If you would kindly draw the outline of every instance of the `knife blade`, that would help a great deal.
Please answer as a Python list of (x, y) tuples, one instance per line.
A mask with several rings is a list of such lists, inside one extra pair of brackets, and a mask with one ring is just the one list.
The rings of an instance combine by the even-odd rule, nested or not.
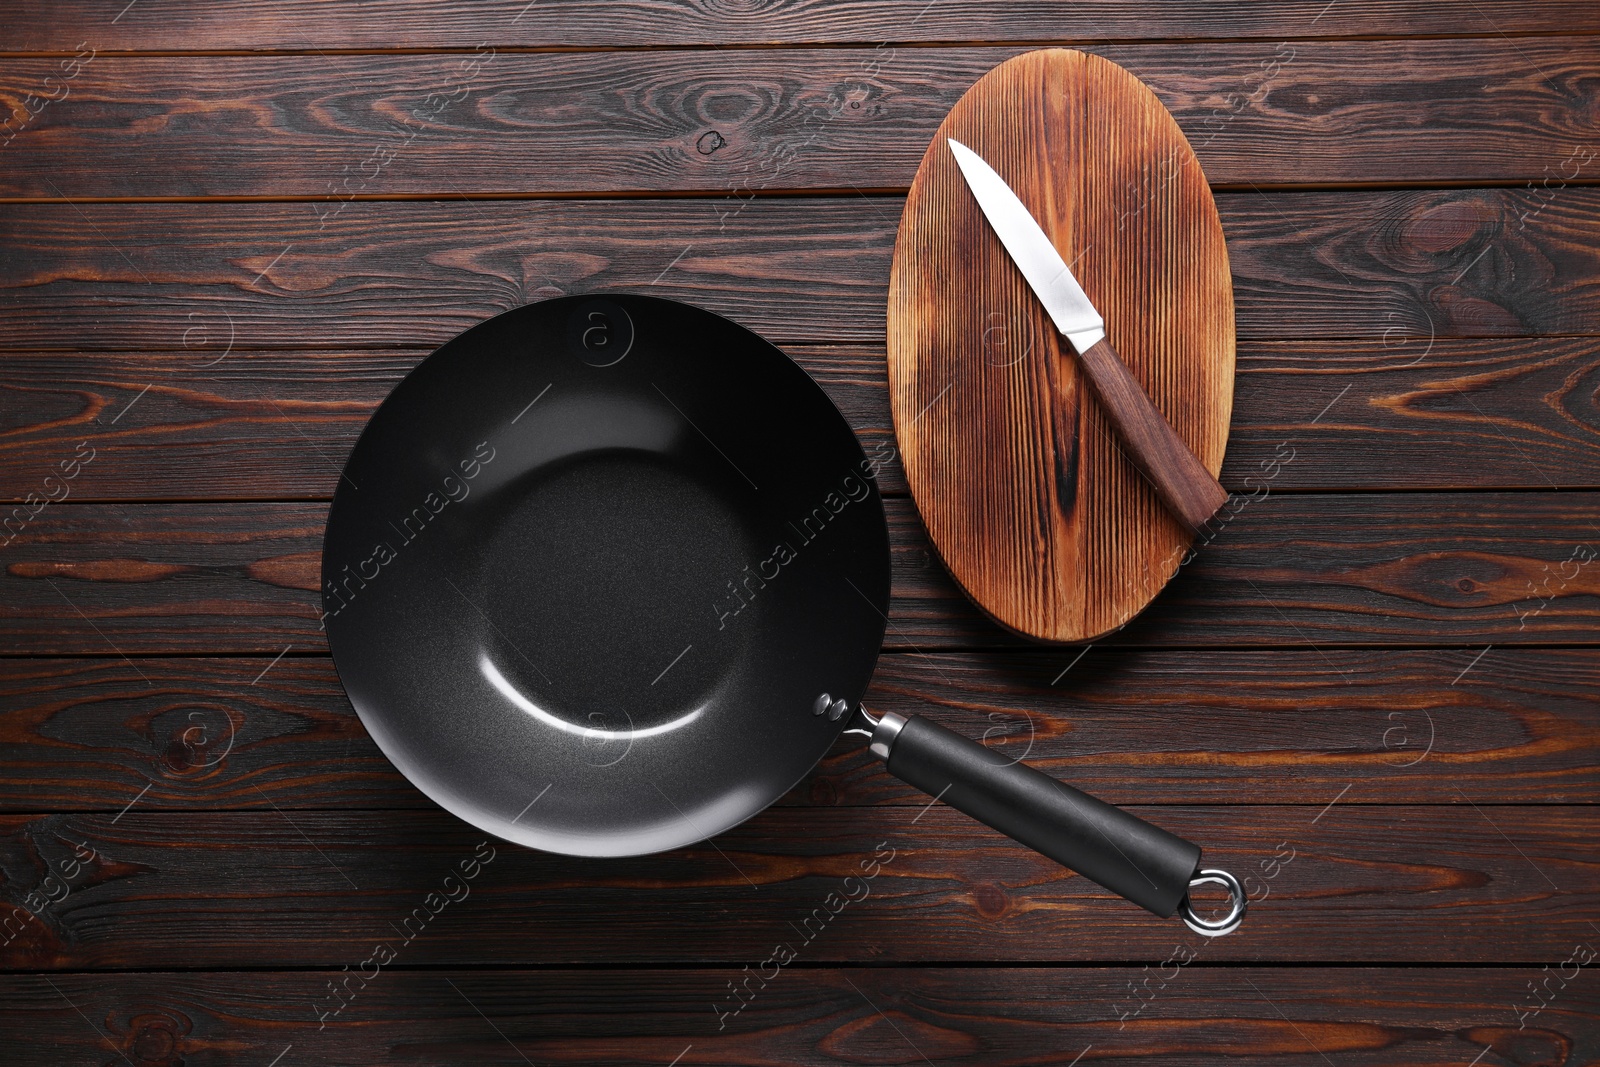
[(977, 154), (953, 138), (946, 139), (968, 186), (1010, 256), (1048, 312), (1056, 326), (1080, 355), (1104, 337), (1103, 319), (1044, 230), (1008, 184)]
[(967, 185), (1008, 254), (1063, 335), (1075, 351), (1108, 416), (1131, 453), (1130, 458), (1150, 481), (1168, 508), (1192, 530), (1197, 530), (1214, 515), (1229, 495), (1182, 440), (1106, 340), (1103, 319), (1042, 227), (1010, 186), (979, 155), (951, 137), (946, 139)]

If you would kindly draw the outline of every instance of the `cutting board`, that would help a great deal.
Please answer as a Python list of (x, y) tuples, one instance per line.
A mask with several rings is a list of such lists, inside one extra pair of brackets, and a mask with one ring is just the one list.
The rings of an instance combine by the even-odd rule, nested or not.
[(1208, 186), (1182, 130), (1148, 87), (1115, 63), (1074, 50), (1050, 49), (1023, 53), (988, 72), (957, 102), (934, 136), (911, 187), (896, 241), (888, 301), (888, 370), (895, 429), (913, 497), (939, 556), (966, 594), (1000, 625), (1036, 639), (1068, 643), (1092, 640), (1127, 623), (1165, 586), (1193, 540), (1122, 451), (1068, 341), (1059, 335), (983, 216), (945, 142), (952, 136), (986, 159), (1032, 211), (1105, 319), (1108, 339), (1165, 417), (1213, 476), (1220, 470), (1228, 435), (1235, 359), (1232, 290), (1223, 232)]

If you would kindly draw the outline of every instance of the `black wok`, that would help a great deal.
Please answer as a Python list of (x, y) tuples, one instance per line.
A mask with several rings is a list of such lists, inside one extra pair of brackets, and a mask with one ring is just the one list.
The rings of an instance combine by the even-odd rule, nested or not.
[[(919, 717), (872, 716), (860, 706), (883, 639), (890, 590), (889, 535), (874, 475), (893, 454), (867, 455), (832, 402), (799, 366), (753, 333), (697, 307), (641, 296), (563, 298), (518, 308), (470, 329), (421, 362), (381, 404), (353, 449), (331, 505), (322, 560), (324, 623), (340, 677), (366, 727), (395, 766), (438, 804), (485, 831), (530, 847), (582, 856), (640, 855), (707, 840), (755, 814), (796, 785), (845, 730), (861, 735), (896, 775), (1164, 917), (1179, 909), (1200, 933), (1231, 931), (1243, 913), (1244, 895), (1230, 875), (1198, 871), (1199, 848)], [(1186, 895), (1196, 879), (1226, 884), (1234, 906), (1215, 923), (1192, 914)]]

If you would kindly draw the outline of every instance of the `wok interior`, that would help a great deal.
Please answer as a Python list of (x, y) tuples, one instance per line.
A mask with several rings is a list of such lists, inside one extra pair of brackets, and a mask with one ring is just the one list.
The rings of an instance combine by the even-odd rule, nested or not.
[(711, 836), (756, 813), (794, 785), (829, 747), (841, 725), (811, 713), (821, 691), (856, 702), (867, 683), (882, 637), (888, 590), (888, 534), (869, 459), (826, 394), (782, 353), (743, 328), (700, 309), (649, 297), (567, 298), (521, 308), (472, 329), (425, 360), (384, 402), (355, 447), (330, 512), (323, 565), (325, 622), (342, 681), (368, 729), (398, 768), (441, 805), (490, 832), (534, 847), (581, 855), (626, 855), (672, 848)]

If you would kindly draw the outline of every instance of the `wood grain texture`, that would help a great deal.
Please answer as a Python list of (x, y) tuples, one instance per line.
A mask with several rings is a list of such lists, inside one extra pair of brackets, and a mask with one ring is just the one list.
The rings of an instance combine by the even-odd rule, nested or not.
[[(1600, 488), (1600, 345), (1586, 338), (1471, 340), (1406, 336), (1398, 332), (1378, 341), (1245, 343), (1239, 347), (1233, 417), (1223, 485), (1248, 496), (1260, 491), (1533, 488)], [(21, 501), (86, 440), (98, 457), (71, 484), (69, 500), (184, 499), (282, 500), (331, 498), (340, 462), (377, 404), (426, 351), (226, 351), (227, 336), (207, 329), (190, 334), (190, 350), (152, 353), (7, 352), (0, 381), (0, 500)], [(789, 345), (786, 350), (821, 384), (849, 421), (869, 454), (885, 455), (894, 444), (883, 347), (865, 345)], [(889, 464), (880, 472), (879, 488), (893, 495), (907, 492), (900, 464)]]
[[(216, 196), (325, 196), (327, 213), (354, 196), (696, 192), (713, 196), (810, 189), (906, 189), (937, 125), (971, 83), (1027, 46), (990, 47), (523, 54), (482, 49), (444, 55), (95, 57), (87, 64), (53, 58), (9, 60), (0, 71), (0, 98), (18, 109), (0, 133), (7, 165), (0, 173), (0, 196), (54, 198)], [(1351, 183), (1592, 182), (1600, 170), (1587, 117), (1600, 105), (1593, 76), (1600, 50), (1592, 37), (1508, 39), (1492, 35), (1469, 40), (1235, 42), (1088, 46), (1143, 79), (1176, 117), (1212, 183), (1233, 187)]]
[[(1211, 476), (1219, 470), (1226, 444), (1233, 387), (1234, 331), (1227, 251), (1208, 187), (1181, 132), (1152, 92), (1124, 69), (1079, 51), (1047, 48), (1012, 58), (985, 75), (954, 107), (930, 142), (902, 215), (889, 282), (887, 347), (891, 408), (908, 483), (931, 540), (958, 585), (991, 617), (1010, 630), (1048, 642), (1088, 642), (1126, 623), (1157, 594), (1184, 554), (1192, 529), (1174, 506), (1214, 487), (1201, 483), (1165, 501), (1145, 472), (1165, 473), (1185, 447)], [(968, 187), (948, 142), (954, 140), (986, 160), (1027, 206), (1105, 319), (1106, 337), (1117, 353), (1075, 353), (1008, 254)], [(1145, 189), (1137, 214), (1120, 214), (1103, 190)], [(1154, 426), (1163, 417), (1177, 434), (1173, 447), (1162, 449)], [(1126, 364), (1132, 378), (1094, 367), (1105, 354)], [(1152, 404), (1135, 406), (1140, 388)]]
[[(0, 357), (0, 500), (19, 501), (43, 490), (42, 479), (85, 441), (96, 455), (71, 483), (68, 499), (328, 499), (357, 436), (381, 400), (427, 354), (425, 350), (320, 352), (316, 351), (228, 350), (225, 324), (222, 332), (198, 328), (190, 337), (190, 350), (155, 353), (12, 353)], [(803, 346), (789, 351), (822, 385), (853, 425), (869, 454), (892, 456), (893, 436), (885, 393), (882, 349)], [(903, 480), (891, 464), (894, 482), (885, 488), (903, 493)]]
[[(378, 941), (404, 937), (414, 907), (435, 912), (402, 951), (404, 965), (693, 962), (756, 963), (836, 892), (863, 893), (841, 882), (881, 852), (869, 893), (833, 916), (806, 952), (811, 962), (1159, 960), (1179, 942), (1199, 940), (948, 808), (893, 807), (771, 808), (710, 843), (647, 857), (598, 862), (484, 843), (485, 835), (440, 811), (155, 813), (135, 807), (125, 814), (0, 816), (0, 865), (6, 901), (21, 903), (37, 889), (52, 897), (0, 952), (0, 965), (13, 969), (161, 968), (359, 966)], [(1348, 796), (1305, 806), (1141, 807), (1133, 812), (1206, 847), (1205, 861), (1250, 877), (1251, 916), (1237, 933), (1206, 947), (1208, 961), (1559, 962), (1577, 941), (1596, 941), (1591, 925), (1600, 885), (1592, 844), (1600, 825), (1596, 806), (1363, 806)], [(444, 880), (477, 853), (483, 865), (467, 888)], [(87, 858), (65, 878), (45, 882), (76, 850)], [(458, 898), (445, 906), (428, 894), (448, 891)]]
[[(1169, 512), (1191, 531), (1198, 531), (1213, 518), (1228, 496), (1211, 470), (1207, 470), (1161, 412), (1154, 406), (1143, 386), (1104, 338), (1081, 353), (1080, 365), (1123, 453), (1155, 488), (1157, 497)], [(1217, 420), (1226, 426), (1227, 418)]]
[[(0, 1024), (13, 1034), (7, 1055), (15, 1067), (106, 1062), (120, 1050), (133, 1063), (155, 1062), (153, 1053), (196, 1067), (259, 1067), (281, 1052), (330, 1067), (416, 1062), (421, 1059), (492, 1064), (673, 1065), (923, 1063), (1016, 1067), (1069, 1062), (1229, 1063), (1299, 1067), (1383, 1067), (1396, 1063), (1460, 1067), (1489, 1048), (1484, 1061), (1573, 1065), (1592, 1062), (1600, 1045), (1596, 984), (1572, 978), (1551, 1006), (1534, 1014), (1525, 985), (1537, 968), (1296, 969), (1206, 966), (1202, 949), (1195, 965), (1110, 968), (887, 967), (831, 969), (795, 965), (749, 987), (749, 1004), (733, 1015), (728, 985), (746, 980), (742, 970), (385, 970), (372, 978), (337, 1016), (326, 984), (342, 972), (272, 974), (20, 975), (0, 980)], [(76, 1012), (80, 1009), (99, 1025), (101, 1037)]]
[(1314, 344), (1267, 342), (1241, 345), (1229, 455), (1222, 474), (1225, 486), (1254, 495), (1269, 479), (1272, 489), (1460, 488), (1462, 489), (1587, 487), (1600, 473), (1600, 361), (1600, 343), (1588, 338), (1454, 340), (1398, 328), (1377, 340)]
[[(1590, 0), (1286, 0), (1269, 4), (938, 0), (367, 0), (363, 3), (21, 0), (0, 13), (0, 194), (56, 201), (0, 205), (0, 499), (25, 499), (85, 439), (98, 456), (0, 557), (0, 925), (0, 1024), (6, 1064), (373, 1064), (923, 1064), (1244, 1063), (1295, 1067), (1600, 1063), (1600, 1002), (1587, 967), (1535, 1016), (1530, 992), (1597, 935), (1594, 568), (1562, 577), (1579, 545), (1600, 547), (1595, 366), (1600, 365), (1595, 6)], [(506, 849), (409, 944), (403, 932), (483, 838), (430, 806), (382, 759), (344, 699), (309, 612), (325, 501), (351, 438), (392, 383), (431, 348), (493, 313), (558, 293), (646, 290), (706, 305), (781, 342), (818, 377), (871, 447), (890, 441), (882, 307), (901, 192), (944, 112), (983, 71), (1024, 48), (1075, 41), (1152, 83), (1215, 181), (1237, 289), (1240, 377), (1223, 484), (1250, 499), (1137, 623), (1083, 653), (1025, 646), (976, 614), (944, 574), (905, 499), (894, 500), (895, 623), (869, 699), (1031, 751), (1052, 770), (1194, 838), (1265, 893), (1238, 937), (1203, 945), (950, 812), (931, 808), (849, 745), (753, 824), (708, 846), (609, 869)], [(714, 1003), (806, 924), (882, 841), (899, 850), (874, 883), (723, 1029)], [(99, 856), (20, 930), (14, 910), (86, 842)], [(220, 196), (321, 202), (125, 204), (86, 199)], [(352, 978), (382, 941), (401, 952), (370, 984)], [(330, 980), (362, 988), (322, 1029)], [(1201, 955), (1163, 987), (1157, 973), (1180, 945)], [(59, 98), (62, 60), (97, 50)]]
[[(0, 328), (10, 349), (180, 350), (206, 336), (214, 354), (230, 335), (238, 348), (434, 347), (491, 315), (549, 295), (643, 289), (703, 306), (782, 343), (881, 342), (898, 197), (408, 203), (356, 202), (322, 226), (315, 204), (0, 205)], [(1592, 239), (1600, 189), (1573, 187), (1537, 193), (1526, 190), (1232, 194), (1217, 196), (1233, 272), (1238, 336), (1246, 340), (1342, 339), (1396, 343), (1406, 339), (1600, 333), (1600, 246)]]
[[(1467, 647), (1594, 643), (1600, 603), (1600, 539), (1593, 492), (1507, 494), (1288, 495), (1238, 498), (1225, 508), (1216, 530), (1145, 614), (1109, 639), (1110, 644), (1161, 647), (1289, 646)], [(302, 652), (324, 650), (316, 589), (325, 506), (319, 503), (87, 504), (47, 505), (0, 553), (0, 633), (10, 654), (83, 655), (222, 653), (275, 655), (291, 643)], [(886, 647), (919, 650), (1025, 646), (977, 612), (940, 566), (907, 499), (887, 500), (893, 585)], [(1338, 671), (1339, 651), (1328, 651), (1330, 669)]]
[(651, 0), (543, 0), (530, 12), (524, 0), (387, 0), (337, 12), (314, 0), (241, 0), (222, 19), (199, 0), (136, 7), (121, 16), (90, 0), (23, 0), (8, 11), (4, 38), (6, 51), (71, 51), (87, 36), (105, 50), (317, 50), (405, 48), (471, 48), (483, 42), (504, 46), (581, 48), (712, 44), (1083, 40), (1161, 36), (1174, 38), (1403, 35), (1596, 32), (1600, 25), (1592, 6), (1580, 0), (1539, 0), (1485, 10), (1467, 0), (1363, 0), (1326, 7), (1326, 0), (1287, 0), (1245, 10), (1221, 10), (1200, 0), (1171, 3), (1131, 0), (1096, 5), (1091, 12), (1064, 0), (1030, 0), (998, 6), (977, 0), (929, 5), (925, 0), (793, 0), (759, 5), (700, 0), (684, 3)]
[[(865, 700), (872, 710), (925, 715), (1115, 803), (1321, 803), (1347, 786), (1361, 803), (1594, 803), (1600, 800), (1600, 650), (1496, 648), (1478, 660), (1476, 650), (1338, 652), (1336, 670), (1318, 650), (1166, 651), (1097, 647), (1088, 653), (885, 654)], [(359, 723), (326, 656), (270, 658), (0, 659), (0, 812), (120, 811), (137, 800), (139, 810), (434, 808), (384, 758)], [(814, 807), (926, 803), (852, 739), (845, 738), (781, 804)]]
[[(1476, 651), (1487, 645), (1590, 642), (1595, 632), (1597, 570), (1589, 560), (1600, 547), (1593, 503), (1583, 494), (1432, 494), (1272, 497), (1265, 492), (1235, 497), (1221, 512), (1218, 533), (1205, 535), (1201, 550), (1142, 615), (1109, 639), (1110, 643), (1152, 646), (1288, 646), (1323, 650), (1330, 670), (1339, 671), (1341, 653), (1326, 645), (1466, 645)], [(923, 648), (1003, 642), (994, 628), (977, 624), (950, 588), (941, 568), (906, 538), (896, 542), (896, 590), (892, 609), (901, 641)]]

